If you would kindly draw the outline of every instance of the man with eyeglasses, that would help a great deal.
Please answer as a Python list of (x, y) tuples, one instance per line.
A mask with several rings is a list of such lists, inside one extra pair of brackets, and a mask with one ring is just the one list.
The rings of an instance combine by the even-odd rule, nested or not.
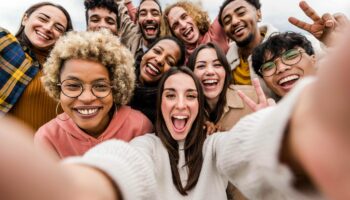
[(252, 56), (252, 60), (254, 71), (262, 78), (269, 89), (270, 89), (280, 98), (286, 95), (295, 85), (297, 81), (305, 76), (314, 75), (316, 72), (315, 62), (316, 63), (315, 53), (311, 43), (306, 37), (300, 34), (292, 32), (282, 33), (271, 36), (268, 40), (257, 47), (254, 51)]

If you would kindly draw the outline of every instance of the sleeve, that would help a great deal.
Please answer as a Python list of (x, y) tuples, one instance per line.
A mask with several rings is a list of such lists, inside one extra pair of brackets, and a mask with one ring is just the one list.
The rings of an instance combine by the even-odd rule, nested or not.
[(215, 139), (212, 145), (215, 150), (216, 165), (219, 171), (224, 175), (228, 177), (231, 182), (235, 185), (250, 199), (260, 199), (263, 197), (270, 199), (277, 196), (283, 198), (283, 196), (291, 196), (300, 195), (300, 192), (294, 189), (292, 185), (293, 175), (289, 167), (280, 162), (279, 158), (282, 141), (292, 113), (294, 105), (296, 104), (298, 97), (305, 86), (311, 82), (309, 78), (309, 81), (301, 81), (291, 93), (285, 97), (277, 106), (271, 107), (249, 115), (238, 122), (231, 130), (226, 133), (221, 133), (214, 135)]
[(64, 161), (64, 164), (84, 164), (100, 170), (109, 176), (116, 184), (120, 190), (124, 199), (150, 199), (148, 200), (156, 199), (156, 182), (153, 170), (152, 165), (146, 156), (138, 151), (135, 147), (123, 141), (117, 140), (109, 140), (98, 145), (91, 149), (82, 157), (75, 157), (69, 158)]
[(40, 127), (34, 136), (34, 145), (40, 150), (44, 152), (46, 152), (53, 158), (59, 160), (60, 158), (60, 156), (58, 152), (50, 139), (50, 137), (48, 137), (48, 134), (50, 134), (49, 130), (46, 129), (45, 125), (41, 127)]
[(130, 46), (135, 38), (134, 36), (139, 32), (138, 26), (134, 23), (129, 15), (128, 9), (127, 9), (123, 3), (124, 2), (117, 2), (118, 4), (118, 19), (120, 19), (120, 31), (119, 31), (121, 38), (121, 42), (128, 47)]
[(212, 42), (216, 43), (217, 44), (221, 47), (225, 54), (226, 54), (229, 48), (229, 44), (228, 39), (224, 30), (222, 26), (219, 23), (218, 18), (217, 16), (209, 28), (208, 32), (207, 33)]
[(133, 4), (131, 0), (127, 0), (125, 1), (124, 2), (125, 6), (126, 6), (131, 20), (136, 24), (138, 23), (136, 23), (137, 17), (136, 19), (137, 9)]

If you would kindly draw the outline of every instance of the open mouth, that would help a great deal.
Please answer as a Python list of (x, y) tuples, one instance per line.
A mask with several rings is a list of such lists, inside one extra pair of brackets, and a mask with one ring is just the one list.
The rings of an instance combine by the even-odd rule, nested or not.
[(242, 35), (245, 28), (245, 26), (239, 26), (235, 28), (234, 27), (233, 34), (237, 36), (241, 36)]
[(202, 81), (203, 86), (206, 88), (212, 88), (217, 86), (219, 82), (217, 79), (206, 79)]
[(281, 79), (278, 81), (278, 85), (279, 85), (284, 88), (288, 89), (292, 87), (300, 78), (300, 76), (298, 75), (292, 75), (285, 77)]
[(157, 24), (154, 22), (150, 23), (146, 23), (143, 25), (143, 29), (146, 35), (156, 35), (158, 28), (158, 24)]
[(38, 36), (46, 40), (50, 40), (51, 38), (45, 34), (44, 34), (39, 31), (35, 31)]
[(85, 117), (92, 117), (96, 116), (98, 112), (101, 109), (97, 107), (90, 108), (86, 108), (80, 107), (82, 108), (74, 108), (74, 109), (80, 116)]
[(191, 27), (189, 28), (188, 28), (184, 31), (182, 35), (186, 38), (190, 37), (191, 33), (193, 33), (193, 28)]
[(172, 122), (174, 127), (174, 130), (177, 132), (183, 132), (185, 130), (188, 119), (188, 116), (182, 115), (175, 115), (171, 117)]
[(161, 72), (159, 68), (150, 63), (147, 63), (145, 69), (145, 71), (149, 74), (153, 76), (157, 76), (161, 74)]

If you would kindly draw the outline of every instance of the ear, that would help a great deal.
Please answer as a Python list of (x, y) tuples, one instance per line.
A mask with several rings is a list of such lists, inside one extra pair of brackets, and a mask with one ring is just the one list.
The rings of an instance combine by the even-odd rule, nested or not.
[(258, 9), (256, 10), (257, 20), (259, 22), (261, 22), (262, 18), (262, 14), (260, 9)]
[(311, 61), (315, 66), (316, 62), (316, 59), (317, 61), (315, 54), (314, 54), (309, 57), (311, 57)]
[(25, 26), (28, 19), (28, 15), (26, 14), (25, 13), (22, 19), (21, 25), (24, 26)]

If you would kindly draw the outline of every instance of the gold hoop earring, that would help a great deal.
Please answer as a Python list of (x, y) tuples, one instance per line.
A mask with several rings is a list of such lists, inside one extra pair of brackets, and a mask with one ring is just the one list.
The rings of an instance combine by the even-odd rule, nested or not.
[[(61, 104), (59, 100), (56, 106), (55, 113), (56, 111), (56, 118), (57, 118), (62, 121), (66, 121), (69, 120), (69, 116), (67, 119), (62, 119), (57, 116), (59, 116), (58, 109), (60, 104)], [(61, 108), (63, 111), (62, 107)]]

